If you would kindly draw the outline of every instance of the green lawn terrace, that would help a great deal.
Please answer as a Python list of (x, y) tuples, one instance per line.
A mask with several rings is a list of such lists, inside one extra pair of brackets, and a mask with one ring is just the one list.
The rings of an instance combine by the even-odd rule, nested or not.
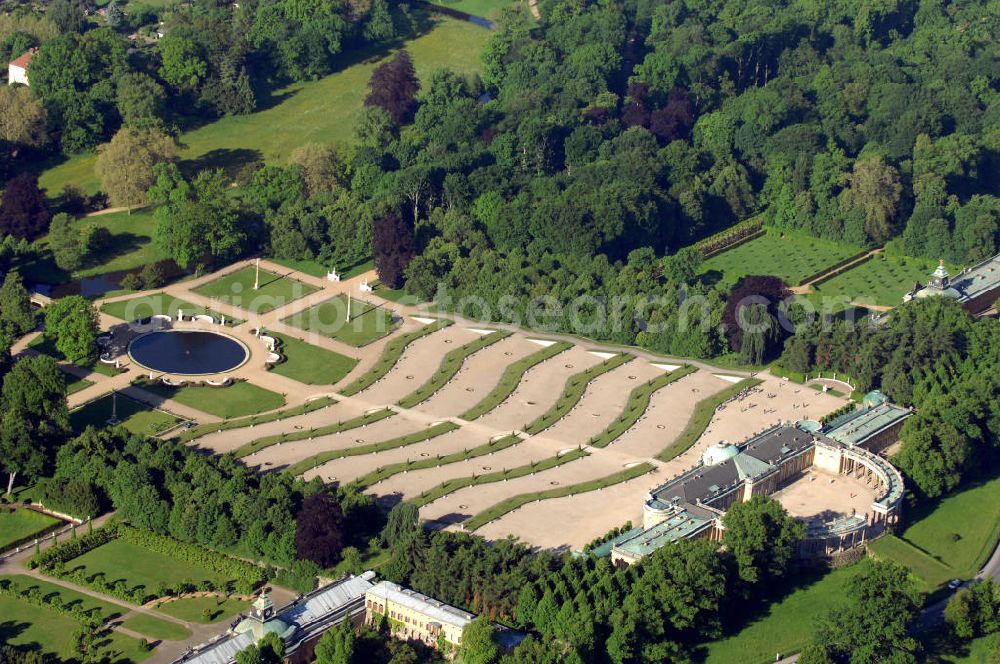
[[(880, 307), (894, 307), (902, 304), (902, 297), (917, 283), (926, 284), (937, 265), (937, 261), (908, 257), (879, 254), (841, 274), (814, 286), (808, 299), (815, 305), (843, 302), (842, 309), (852, 302), (861, 305), (872, 305)], [(961, 269), (951, 265), (947, 265), (950, 274), (957, 274)]]
[(718, 282), (731, 285), (748, 275), (771, 275), (779, 277), (790, 286), (795, 286), (804, 280), (817, 275), (839, 263), (863, 252), (862, 248), (789, 231), (768, 228), (764, 235), (719, 253), (705, 260), (698, 273), (703, 281)]
[[(31, 650), (66, 661), (75, 661), (79, 654), (75, 651), (74, 634), (80, 627), (80, 623), (72, 617), (49, 607), (36, 605), (22, 598), (0, 594), (0, 642), (22, 650)], [(35, 588), (47, 599), (58, 596), (64, 606), (78, 605), (86, 611), (96, 611), (107, 620), (121, 616), (124, 611), (117, 606), (45, 581), (21, 575), (1, 578), (21, 590)], [(98, 639), (99, 655), (116, 664), (138, 663), (150, 656), (151, 652), (140, 647), (139, 639), (118, 632), (112, 632)]]
[(276, 409), (285, 405), (285, 398), (280, 394), (244, 381), (239, 381), (224, 387), (189, 385), (178, 387), (168, 386), (158, 382), (150, 382), (141, 380), (136, 383), (142, 389), (164, 399), (168, 399), (189, 407), (223, 419), (227, 419), (252, 415)]
[(259, 270), (259, 282), (256, 266), (248, 265), (195, 288), (192, 292), (211, 298), (254, 314), (266, 313), (282, 307), (320, 289), (287, 276), (274, 273), (263, 269)]
[[(28, 348), (43, 355), (47, 355), (58, 361), (66, 361), (65, 357), (56, 347), (54, 341), (42, 335), (38, 335), (28, 343)], [(93, 364), (81, 367), (109, 377), (117, 375), (118, 371), (109, 365), (96, 361)], [(67, 384), (74, 382), (73, 376), (66, 376)]]
[(389, 335), (399, 324), (399, 319), (394, 317), (392, 312), (379, 305), (341, 294), (311, 308), (288, 317), (283, 322), (308, 332), (335, 339), (356, 347), (361, 347)]
[(79, 433), (89, 426), (100, 428), (107, 426), (113, 415), (125, 429), (133, 433), (150, 436), (159, 436), (183, 423), (183, 419), (171, 413), (148, 405), (119, 393), (103, 395), (81, 406), (70, 413), (70, 424), (73, 431)]
[(21, 507), (5, 506), (0, 506), (0, 552), (26, 542), (59, 526), (61, 522), (57, 519), (37, 511)]
[(313, 345), (291, 336), (267, 331), (266, 334), (275, 338), (281, 343), (278, 349), (284, 360), (271, 368), (272, 372), (309, 385), (332, 385), (337, 383), (353, 370), (359, 360), (336, 352)]
[[(191, 303), (163, 292), (149, 294), (103, 304), (100, 309), (101, 312), (127, 322), (147, 319), (154, 315), (165, 315), (175, 319), (181, 311), (186, 319), (195, 315), (208, 315), (221, 322), (223, 315), (209, 308)], [(226, 324), (234, 326), (244, 322), (238, 318), (225, 317)]]
[(191, 597), (168, 600), (158, 603), (155, 608), (160, 612), (187, 622), (207, 624), (216, 623), (233, 616), (247, 608), (249, 602), (234, 598), (210, 596)]
[[(350, 145), (355, 142), (353, 131), (362, 112), (368, 81), (374, 68), (393, 54), (384, 49), (371, 48), (343, 54), (343, 69), (317, 81), (295, 83), (273, 91), (259, 100), (259, 111), (247, 116), (231, 116), (182, 132), (178, 138), (182, 168), (191, 172), (217, 167), (233, 172), (242, 165), (260, 159), (269, 164), (284, 164), (295, 149), (306, 143)], [(418, 75), (425, 84), (434, 70), (446, 67), (465, 75), (476, 75), (481, 69), (480, 53), (491, 35), (489, 30), (467, 21), (415, 9), (411, 10), (422, 31), (401, 43), (411, 55)], [(40, 173), (40, 184), (54, 199), (68, 183), (81, 188), (88, 194), (95, 194), (101, 186), (94, 169), (96, 154), (75, 155)], [(481, 0), (475, 4), (491, 4)]]

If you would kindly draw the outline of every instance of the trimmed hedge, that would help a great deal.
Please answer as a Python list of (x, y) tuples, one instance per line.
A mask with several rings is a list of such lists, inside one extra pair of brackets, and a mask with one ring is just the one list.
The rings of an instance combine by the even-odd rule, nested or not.
[(697, 404), (685, 428), (673, 443), (663, 450), (656, 458), (661, 461), (670, 461), (691, 447), (706, 430), (718, 407), (722, 404), (738, 395), (742, 391), (763, 383), (761, 379), (747, 378), (714, 395), (701, 400)]
[(524, 431), (532, 435), (538, 434), (554, 424), (568, 413), (582, 398), (590, 382), (600, 376), (636, 358), (629, 353), (621, 353), (617, 355), (574, 375), (570, 376), (559, 399), (551, 408), (530, 423), (525, 425)]
[(615, 420), (600, 434), (590, 439), (589, 444), (594, 447), (601, 448), (608, 446), (632, 427), (646, 411), (652, 396), (655, 392), (680, 379), (697, 371), (697, 368), (690, 365), (685, 365), (673, 371), (655, 378), (635, 388), (631, 393), (628, 401), (621, 415)]
[(442, 456), (398, 463), (379, 468), (351, 482), (361, 490), (399, 473), (441, 466), (487, 455), (494, 452), (500, 451), (520, 443), (525, 440), (515, 435), (508, 435), (471, 449)]
[(525, 373), (533, 367), (571, 348), (573, 344), (563, 341), (558, 341), (550, 346), (508, 365), (498, 383), (485, 398), (464, 413), (459, 416), (463, 419), (472, 421), (486, 414), (501, 405), (515, 390), (522, 380)]
[(458, 429), (459, 426), (451, 422), (443, 422), (417, 432), (377, 443), (368, 444), (346, 449), (325, 452), (306, 459), (289, 467), (286, 471), (294, 475), (298, 475), (335, 459), (374, 453), (416, 444)]
[(381, 356), (367, 372), (343, 388), (340, 393), (346, 396), (352, 396), (366, 389), (384, 377), (396, 364), (408, 345), (420, 338), (452, 325), (452, 320), (442, 319), (414, 331), (399, 336), (389, 342), (385, 347)]
[(398, 406), (405, 408), (412, 408), (427, 400), (443, 387), (457, 374), (465, 360), (473, 354), (511, 335), (510, 331), (494, 331), (449, 352), (444, 356), (438, 369), (427, 381), (413, 392), (397, 402)]
[(366, 414), (352, 419), (321, 427), (263, 437), (253, 440), (237, 449), (233, 454), (238, 458), (243, 458), (263, 449), (279, 443), (299, 441), (315, 437), (334, 434), (371, 424), (395, 415), (393, 411), (387, 408), (375, 412)]
[(475, 475), (451, 479), (423, 492), (417, 497), (409, 501), (420, 507), (426, 505), (442, 497), (466, 487), (514, 479), (535, 473), (544, 471), (569, 462), (588, 456), (588, 452), (579, 448), (564, 454), (546, 458), (540, 461), (497, 472), (493, 472), (482, 475)]
[(706, 259), (765, 234), (766, 230), (763, 226), (763, 216), (758, 216), (745, 220), (699, 241), (694, 246), (700, 250)]
[(336, 404), (337, 400), (331, 397), (323, 397), (299, 406), (262, 415), (256, 415), (226, 420), (215, 423), (203, 424), (182, 432), (177, 438), (179, 442), (186, 443), (208, 434), (272, 422), (286, 418), (310, 413)]
[(464, 529), (469, 532), (474, 531), (486, 524), (528, 503), (570, 496), (601, 489), (634, 479), (652, 471), (656, 467), (649, 463), (643, 463), (604, 477), (586, 482), (564, 486), (544, 491), (522, 494), (510, 497), (475, 515), (463, 523)]
[[(866, 256), (871, 251), (866, 249), (856, 254), (837, 262), (832, 265), (825, 267), (821, 270), (800, 280), (796, 286), (803, 286), (811, 281), (821, 277), (825, 277), (822, 281), (818, 281), (817, 284), (826, 281), (843, 272), (842, 268)], [(860, 265), (868, 261), (861, 261), (856, 265)], [(836, 274), (827, 274), (835, 272), (836, 270)]]
[(829, 270), (823, 275), (821, 279), (817, 279), (812, 285), (817, 286), (838, 276), (850, 270), (852, 270), (874, 259), (875, 255), (873, 254), (865, 257), (854, 264), (849, 266), (845, 264)]

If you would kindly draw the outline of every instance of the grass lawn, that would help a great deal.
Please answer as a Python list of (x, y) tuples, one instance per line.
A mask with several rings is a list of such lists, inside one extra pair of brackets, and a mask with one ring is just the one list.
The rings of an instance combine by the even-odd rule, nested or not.
[(181, 582), (191, 582), (196, 584), (207, 579), (218, 585), (224, 585), (228, 579), (207, 568), (182, 561), (123, 540), (112, 541), (67, 562), (65, 568), (69, 571), (82, 567), (88, 578), (100, 575), (108, 582), (112, 583), (122, 579), (130, 588), (141, 586), (148, 594), (155, 594), (161, 582), (171, 585)]
[[(884, 258), (880, 255), (814, 287), (814, 293), (808, 297), (815, 303), (819, 302), (815, 299), (825, 297), (843, 299), (845, 303), (853, 301), (880, 306), (896, 306), (902, 303), (903, 295), (911, 289), (916, 282), (926, 284), (937, 265), (936, 261), (907, 257), (888, 256)], [(957, 274), (959, 267), (947, 266), (950, 274)]]
[(354, 298), (350, 300), (350, 321), (347, 320), (348, 306), (348, 298), (344, 295), (337, 295), (329, 300), (286, 318), (283, 322), (295, 327), (340, 341), (356, 347), (361, 347), (387, 336), (395, 329), (392, 313), (380, 306)]
[(521, 3), (526, 8), (528, 3), (524, 0), (431, 0), (431, 4), (477, 16), (487, 18), (495, 18), (503, 8)]
[(241, 381), (226, 387), (193, 386), (171, 387), (159, 383), (141, 384), (142, 389), (167, 399), (171, 399), (190, 407), (224, 419), (247, 416), (279, 408), (285, 404), (284, 397), (279, 394), (246, 382)]
[(4, 508), (0, 512), (0, 550), (4, 549), (9, 545), (24, 540), (59, 523), (58, 520), (47, 515), (28, 509), (19, 508), (11, 512)]
[(27, 278), (44, 283), (62, 283), (70, 280), (92, 277), (113, 272), (139, 269), (145, 265), (158, 262), (169, 258), (154, 245), (153, 236), (156, 223), (152, 208), (133, 211), (130, 217), (127, 212), (119, 212), (83, 218), (76, 222), (79, 228), (106, 228), (112, 236), (106, 251), (92, 257), (84, 266), (72, 273), (67, 273), (56, 266), (44, 237), (39, 241), (38, 246), (42, 250), (37, 258), (33, 258), (18, 265), (20, 271)]
[(65, 375), (67, 395), (69, 395), (87, 388), (93, 384), (93, 382), (86, 379), (77, 377), (67, 373)]
[(931, 592), (954, 578), (955, 572), (949, 567), (914, 546), (908, 542), (893, 535), (885, 535), (869, 544), (869, 551), (880, 560), (892, 560), (901, 564), (910, 569), (913, 574), (923, 586), (921, 590)]
[(274, 366), (272, 372), (311, 385), (331, 385), (337, 383), (355, 367), (359, 360), (305, 342), (294, 337), (268, 332), (267, 334), (281, 341), (280, 351), (286, 358), (284, 362)]
[(965, 646), (957, 648), (949, 647), (948, 652), (935, 652), (940, 659), (939, 661), (950, 664), (990, 664), (996, 660), (990, 658), (991, 653), (1000, 649), (1000, 633), (995, 633), (990, 635), (974, 639)]
[(104, 429), (114, 410), (123, 427), (134, 433), (155, 436), (161, 434), (184, 420), (166, 411), (159, 410), (118, 393), (115, 406), (113, 396), (108, 394), (84, 405), (70, 413), (70, 425), (74, 432), (82, 432), (88, 425)]
[(938, 501), (929, 501), (914, 508), (906, 515), (907, 526), (898, 534), (901, 539), (917, 547), (951, 568), (951, 577), (970, 578), (976, 574), (994, 547), (1000, 534), (1000, 478), (995, 478)]
[(127, 610), (115, 604), (97, 599), (89, 595), (72, 590), (51, 582), (24, 575), (13, 575), (2, 578), (9, 580), (24, 591), (35, 587), (46, 597), (58, 594), (66, 606), (79, 606), (86, 612), (97, 611), (107, 620), (113, 619), (122, 616)]
[[(49, 356), (58, 361), (66, 361), (65, 356), (57, 349), (53, 340), (47, 338), (43, 335), (37, 335), (27, 346), (37, 352)], [(119, 373), (111, 366), (98, 361), (91, 365), (81, 367), (108, 376), (114, 376)], [(67, 383), (71, 379), (67, 377)]]
[(195, 293), (259, 314), (271, 311), (318, 290), (314, 287), (294, 279), (261, 269), (258, 291), (253, 289), (257, 272), (255, 266), (249, 265), (216, 279), (194, 289)]
[[(153, 315), (166, 315), (176, 318), (178, 310), (182, 310), (186, 318), (193, 315), (209, 315), (219, 320), (222, 315), (212, 310), (177, 298), (165, 293), (162, 292), (104, 304), (99, 311), (124, 321), (130, 321), (148, 318)], [(238, 324), (244, 321), (227, 317), (226, 324)]]
[[(215, 597), (198, 597), (196, 598), (186, 598), (164, 603), (156, 608), (160, 612), (185, 621), (205, 624), (218, 622), (234, 615), (245, 609), (250, 604), (241, 600)], [(208, 618), (205, 613), (205, 609), (209, 609)]]
[(858, 565), (833, 570), (824, 574), (804, 572), (797, 575), (799, 582), (797, 587), (781, 599), (768, 605), (765, 614), (755, 617), (739, 631), (707, 645), (706, 664), (763, 664), (774, 661), (778, 652), (783, 657), (798, 651), (809, 642), (815, 631), (816, 620), (826, 615), (828, 610), (844, 602), (848, 580), (869, 563), (863, 562)]
[[(360, 117), (371, 71), (388, 55), (383, 48), (345, 54), (343, 69), (318, 81), (299, 83), (274, 91), (270, 97), (259, 100), (260, 111), (247, 116), (231, 116), (183, 133), (177, 138), (184, 147), (180, 154), (185, 168), (234, 167), (258, 158), (273, 164), (283, 164), (297, 147), (307, 143), (350, 144), (354, 142), (353, 129)], [(431, 29), (404, 44), (412, 57), (418, 75), (425, 84), (435, 69), (446, 67), (468, 75), (480, 72), (480, 51), (491, 35), (490, 31), (469, 22), (414, 11), (414, 16), (432, 21)], [(96, 154), (75, 156), (41, 173), (40, 184), (49, 191), (49, 196), (57, 196), (65, 185), (71, 183), (93, 194), (101, 185), (94, 171)]]
[(706, 279), (719, 280), (727, 284), (733, 284), (746, 275), (771, 275), (779, 277), (790, 285), (794, 285), (824, 269), (861, 252), (861, 248), (828, 240), (816, 238), (807, 235), (771, 229), (763, 236), (716, 255), (704, 261), (699, 272)]
[(175, 641), (187, 639), (191, 636), (192, 632), (184, 626), (145, 614), (136, 614), (123, 622), (123, 627), (130, 630), (147, 636), (156, 640), (170, 640)]

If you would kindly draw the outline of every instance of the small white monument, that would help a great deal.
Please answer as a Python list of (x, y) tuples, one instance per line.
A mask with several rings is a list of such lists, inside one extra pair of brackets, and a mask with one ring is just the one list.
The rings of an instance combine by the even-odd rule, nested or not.
[(374, 287), (369, 284), (367, 280), (363, 280), (359, 286), (359, 290), (363, 292), (372, 293), (374, 292)]
[(177, 313), (178, 321), (184, 322), (184, 313), (182, 309), (178, 309)]
[(333, 282), (341, 282), (341, 276), (334, 267), (330, 272), (327, 273), (327, 280)]

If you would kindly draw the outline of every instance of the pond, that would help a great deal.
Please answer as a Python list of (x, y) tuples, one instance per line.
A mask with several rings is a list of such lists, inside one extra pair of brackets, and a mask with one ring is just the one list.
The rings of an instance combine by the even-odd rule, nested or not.
[(203, 375), (227, 372), (242, 366), (249, 357), (249, 351), (243, 343), (230, 336), (214, 332), (193, 330), (171, 330), (153, 332), (139, 336), (130, 343), (128, 352), (131, 359), (145, 369), (175, 375)]

